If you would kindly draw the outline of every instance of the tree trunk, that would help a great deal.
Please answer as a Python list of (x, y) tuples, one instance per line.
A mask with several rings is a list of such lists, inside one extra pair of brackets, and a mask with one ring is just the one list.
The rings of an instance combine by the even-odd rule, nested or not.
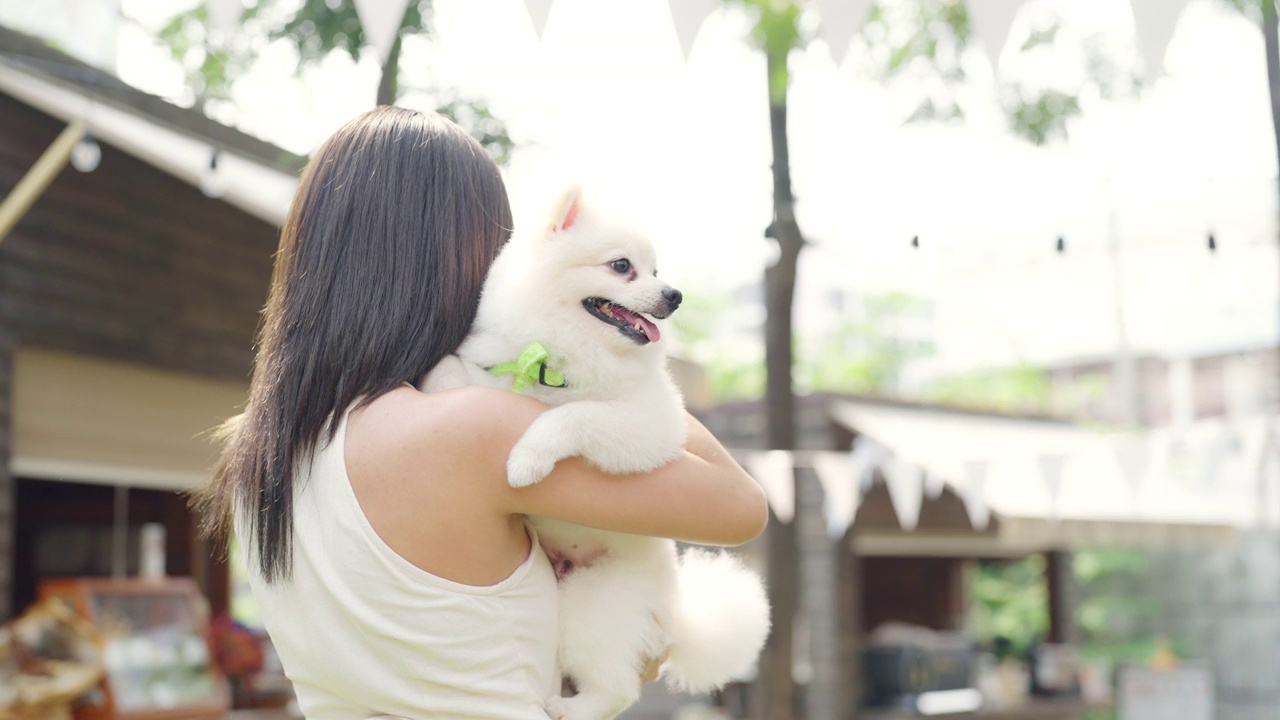
[[(1278, 158), (1278, 167), (1280, 167), (1280, 38), (1278, 34), (1277, 8), (1274, 0), (1262, 0), (1262, 20), (1272, 118)], [(1280, 399), (1280, 377), (1277, 377), (1276, 399)], [(1280, 356), (1280, 337), (1278, 338), (1277, 355)], [(1280, 368), (1280, 357), (1278, 357), (1277, 367)]]
[(379, 84), (377, 90), (376, 105), (393, 105), (398, 95), (398, 65), (401, 49), (401, 39), (398, 33), (386, 60), (383, 64)]
[[(766, 396), (767, 442), (771, 449), (795, 449), (794, 400), (792, 382), (792, 310), (798, 257), (803, 240), (795, 218), (790, 178), (786, 128), (787, 110), (785, 93), (779, 101), (770, 101), (770, 115), (773, 158), (774, 214), (773, 233), (780, 250), (777, 263), (765, 270), (765, 291), (767, 314), (765, 331), (767, 380)], [(768, 562), (768, 582), (773, 613), (772, 631), (761, 658), (758, 678), (753, 688), (752, 716), (761, 720), (783, 720), (794, 716), (795, 695), (792, 674), (793, 634), (798, 597), (796, 528), (794, 523), (783, 524), (774, 518), (767, 532)], [(768, 78), (774, 78), (780, 62), (785, 67), (786, 55), (766, 51)]]

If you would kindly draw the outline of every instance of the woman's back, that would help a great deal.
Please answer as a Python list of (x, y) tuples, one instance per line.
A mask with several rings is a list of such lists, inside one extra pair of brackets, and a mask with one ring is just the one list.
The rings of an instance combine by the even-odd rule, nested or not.
[[(347, 417), (343, 413), (333, 442), (320, 445), (295, 491), (293, 568), (289, 580), (264, 583), (249, 554), (250, 579), (267, 629), (294, 684), (302, 709), (309, 720), (361, 719), (381, 714), (418, 718), (546, 719), (541, 705), (559, 686), (555, 673), (556, 611), (555, 575), (537, 543), (531, 542), (528, 558), (503, 581), (484, 587), (456, 583), (426, 572), (399, 555), (381, 539), (362, 510), (348, 476), (346, 454)], [(431, 482), (432, 468), (423, 468), (421, 482)]]

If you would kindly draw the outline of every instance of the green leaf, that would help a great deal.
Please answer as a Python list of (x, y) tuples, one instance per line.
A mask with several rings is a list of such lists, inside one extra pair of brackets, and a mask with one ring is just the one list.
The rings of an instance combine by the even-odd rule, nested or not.
[(768, 81), (771, 104), (783, 103), (789, 82), (787, 60), (792, 50), (803, 46), (805, 41), (800, 32), (799, 21), (801, 9), (798, 3), (791, 0), (740, 0), (753, 16), (752, 39), (765, 52), (770, 70)]
[[(259, 0), (254, 6), (244, 10), (241, 19), (242, 31), (230, 42), (211, 45), (207, 12), (203, 3), (173, 17), (157, 32), (157, 38), (166, 45), (172, 58), (181, 64), (196, 53), (204, 53), (196, 67), (187, 67), (186, 85), (196, 94), (198, 104), (208, 100), (229, 102), (232, 87), (252, 66), (264, 42), (286, 41), (297, 50), (299, 57), (298, 72), (319, 63), (334, 52), (343, 52), (358, 61), (364, 48), (365, 38), (353, 0), (304, 0), (294, 13), (282, 8), (280, 0)], [(453, 119), (473, 134), (499, 163), (505, 163), (515, 146), (504, 124), (494, 116), (483, 101), (453, 93), (441, 93), (437, 99), (439, 112)], [(411, 35), (430, 36), (428, 22), (432, 5), (430, 0), (419, 0), (408, 5), (400, 30), (400, 38)], [(399, 58), (393, 54), (389, 68), (394, 86), (398, 86)]]
[(1042, 46), (1052, 46), (1060, 29), (1060, 24), (1056, 22), (1049, 26), (1033, 30), (1029, 37), (1023, 44), (1020, 50), (1022, 52), (1026, 52)]

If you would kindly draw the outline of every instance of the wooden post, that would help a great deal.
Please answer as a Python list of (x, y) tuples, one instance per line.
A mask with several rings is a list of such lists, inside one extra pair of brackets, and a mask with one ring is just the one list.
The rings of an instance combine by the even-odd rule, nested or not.
[(807, 622), (809, 661), (813, 671), (806, 690), (804, 719), (809, 720), (848, 720), (849, 713), (844, 703), (844, 690), (849, 684), (848, 667), (842, 661), (840, 602), (841, 556), (847, 551), (840, 541), (830, 539), (823, 512), (825, 495), (813, 469), (797, 470), (796, 516), (799, 575), (799, 605)]
[(15, 550), (14, 541), (16, 516), (15, 501), (16, 490), (15, 481), (10, 472), (12, 414), (13, 358), (15, 343), (11, 335), (0, 327), (0, 622), (7, 620), (13, 613)]
[(85, 136), (85, 125), (79, 121), (72, 121), (66, 127), (4, 199), (0, 204), (0, 243), (4, 240), (12, 229), (39, 198), (66, 165), (76, 144)]
[(1067, 551), (1051, 551), (1045, 553), (1047, 586), (1049, 605), (1049, 626), (1046, 641), (1052, 643), (1072, 643), (1077, 639), (1076, 635), (1073, 612), (1075, 600), (1072, 554)]
[(854, 551), (854, 530), (851, 526), (837, 546), (838, 579), (837, 584), (841, 671), (845, 676), (846, 682), (842, 687), (839, 705), (843, 718), (854, 720), (862, 717), (861, 707), (864, 693), (863, 680), (862, 653), (864, 641), (862, 629), (862, 594), (863, 586), (860, 559)]

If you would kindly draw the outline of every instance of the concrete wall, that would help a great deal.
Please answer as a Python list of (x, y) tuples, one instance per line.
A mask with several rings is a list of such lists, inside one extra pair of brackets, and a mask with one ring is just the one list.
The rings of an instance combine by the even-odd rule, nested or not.
[(1169, 551), (1152, 556), (1146, 586), (1147, 595), (1157, 600), (1153, 627), (1176, 639), (1186, 654), (1210, 661), (1215, 671), (1217, 720), (1277, 720), (1280, 716), (1280, 531), (1257, 531), (1244, 534), (1239, 545), (1217, 549)]
[(1127, 610), (1110, 614), (1105, 639), (1119, 641), (1165, 636), (1173, 640), (1181, 657), (1210, 663), (1215, 676), (1216, 720), (1280, 720), (1280, 531), (1255, 531), (1244, 534), (1236, 546), (1168, 550), (1146, 554), (1146, 572), (1123, 574), (1079, 587), (1079, 599), (1086, 602), (1102, 594), (1124, 599)]

